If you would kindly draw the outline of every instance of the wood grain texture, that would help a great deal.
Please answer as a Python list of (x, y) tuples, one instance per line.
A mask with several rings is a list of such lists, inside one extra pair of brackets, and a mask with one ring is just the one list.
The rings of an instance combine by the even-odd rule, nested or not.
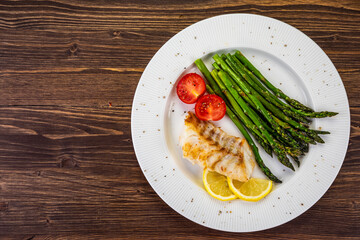
[[(219, 238), (272, 239), (360, 239), (360, 189), (359, 185), (360, 159), (360, 88), (358, 82), (360, 75), (360, 2), (355, 0), (335, 1), (304, 0), (288, 1), (267, 0), (258, 2), (248, 0), (242, 1), (188, 1), (136, 0), (131, 2), (121, 1), (81, 1), (58, 0), (54, 1), (0, 1), (0, 203), (0, 239), (124, 239), (166, 239), (170, 238), (195, 239)], [(294, 26), (307, 34), (325, 51), (338, 69), (346, 88), (351, 108), (351, 137), (347, 155), (342, 168), (333, 185), (315, 206), (296, 219), (282, 226), (257, 233), (237, 234), (211, 230), (193, 223), (175, 212), (158, 197), (147, 182), (138, 165), (132, 146), (130, 127), (131, 104), (138, 81), (149, 60), (164, 43), (180, 30), (200, 20), (221, 14), (238, 12), (259, 14), (279, 19)]]

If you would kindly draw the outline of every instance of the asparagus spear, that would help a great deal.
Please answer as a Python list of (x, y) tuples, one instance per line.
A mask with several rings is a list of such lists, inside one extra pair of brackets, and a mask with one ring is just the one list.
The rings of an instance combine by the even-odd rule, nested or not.
[(317, 118), (321, 118), (334, 116), (338, 114), (339, 113), (326, 111), (319, 112), (315, 112), (310, 108), (302, 104), (298, 101), (294, 99), (292, 99), (285, 94), (279, 89), (274, 86), (256, 69), (240, 51), (237, 51), (235, 54), (236, 57), (250, 70), (277, 96), (283, 99), (296, 109), (292, 110), (299, 114), (306, 117)]
[[(257, 147), (248, 133), (239, 120), (235, 115), (233, 111), (227, 106), (226, 111), (226, 112), (229, 117), (234, 123), (238, 128), (251, 147), (255, 156), (255, 159), (258, 165), (264, 174), (271, 180), (278, 183), (281, 183), (282, 181), (278, 179), (275, 175), (272, 174), (270, 170), (264, 163), (258, 151)], [(208, 85), (206, 85), (207, 90), (210, 94), (214, 94), (215, 93), (212, 88)], [(215, 94), (221, 93), (221, 91), (217, 93)]]
[(303, 147), (303, 152), (307, 153), (309, 150), (309, 144), (305, 144), (304, 149)]
[[(297, 137), (299, 136), (293, 136), (294, 139), (298, 142), (301, 147), (302, 154), (304, 154), (308, 152), (309, 148), (309, 143), (307, 143), (303, 141), (299, 138)], [(276, 136), (276, 139), (282, 144), (284, 145), (282, 146), (289, 146), (289, 144), (283, 139), (279, 138), (279, 136)], [(306, 135), (306, 133), (302, 132), (300, 133)]]
[[(277, 134), (273, 132), (272, 133), (276, 138), (277, 139), (284, 139), (287, 144), (291, 144), (289, 145), (293, 148), (285, 148), (286, 152), (290, 155), (293, 156), (297, 156), (301, 154), (302, 153), (298, 150), (304, 151), (304, 147), (302, 146), (305, 144), (300, 144), (300, 143), (289, 136), (283, 131), (280, 132), (283, 133), (279, 136), (276, 136)], [(314, 141), (305, 134), (305, 135), (302, 133), (292, 128), (289, 128), (289, 125), (277, 119), (277, 124), (281, 123), (281, 126), (286, 128), (290, 132), (293, 137), (295, 136), (299, 139), (302, 139), (308, 142), (314, 143)], [(245, 93), (241, 91), (237, 85), (237, 88), (235, 83), (232, 83), (235, 88), (244, 98), (251, 105), (255, 108), (254, 104), (248, 99)], [(270, 109), (276, 110), (277, 109), (273, 107), (271, 108), (268, 107), (272, 105), (267, 102), (267, 101), (260, 96), (257, 96), (266, 107)], [(284, 115), (281, 111), (277, 111), (278, 114), (286, 119), (288, 119), (286, 115)], [(314, 138), (320, 142), (323, 140), (319, 137), (316, 137), (316, 139), (314, 135)], [(252, 86), (245, 85), (254, 92), (256, 91), (250, 87)], [(269, 111), (268, 112), (269, 115), (273, 116)]]
[[(231, 82), (232, 86), (240, 95), (249, 105), (254, 107), (255, 108), (256, 108), (252, 101), (247, 97), (247, 96), (237, 85), (231, 78), (229, 78), (230, 82)], [(260, 122), (264, 127), (266, 130), (272, 134), (274, 133), (273, 129), (265, 122), (259, 117), (260, 118), (258, 118)], [(216, 70), (212, 70), (211, 74), (215, 80), (218, 84), (218, 85), (222, 85), (222, 83), (219, 78)], [(249, 112), (255, 116), (258, 114), (251, 108), (249, 108)], [(247, 112), (245, 112), (246, 116), (247, 116), (250, 114)], [(261, 138), (266, 142), (268, 141), (264, 138)], [(223, 89), (226, 89), (224, 85)], [(215, 64), (217, 65), (216, 62)]]
[(255, 105), (256, 109), (261, 113), (272, 126), (278, 134), (291, 143), (293, 147), (298, 148), (299, 150), (300, 147), (293, 139), (289, 138), (289, 137), (284, 131), (274, 120), (268, 113), (268, 112), (263, 105), (264, 102), (264, 104), (268, 104), (267, 100), (262, 103), (258, 98), (257, 99), (258, 95), (245, 81), (242, 81), (242, 78), (231, 69), (226, 62), (216, 54), (216, 55), (213, 56), (214, 60), (228, 73), (239, 86), (251, 100)]
[[(232, 86), (239, 94), (252, 108), (249, 108), (249, 109), (252, 113), (253, 114), (257, 115), (257, 113), (252, 109), (256, 109), (256, 106), (250, 99), (241, 89), (234, 81), (232, 78), (229, 78), (230, 82), (231, 82)], [(265, 122), (259, 117), (259, 119), (264, 126), (266, 130), (272, 133), (274, 133), (273, 129)]]
[(245, 79), (248, 83), (250, 85), (261, 95), (269, 101), (275, 106), (281, 109), (287, 115), (301, 122), (306, 123), (310, 123), (310, 120), (302, 116), (294, 111), (293, 108), (283, 102), (274, 95), (261, 84), (253, 73), (246, 68), (235, 56), (236, 55), (227, 54), (229, 55), (226, 55), (228, 60), (233, 64), (235, 68), (235, 73), (236, 71), (240, 74), (243, 74), (247, 76)]
[[(235, 108), (232, 104), (228, 104), (227, 106), (231, 106), (231, 109), (238, 117), (249, 130), (258, 141), (260, 144), (269, 155), (272, 156), (272, 153), (271, 148), (268, 144), (266, 140), (262, 138), (262, 134), (259, 131), (256, 125), (253, 124), (253, 123), (242, 110), (240, 107), (238, 109), (235, 105)], [(222, 84), (217, 74), (217, 70), (214, 69), (211, 73), (211, 75), (217, 84), (218, 87)], [(228, 94), (222, 90), (221, 89), (225, 89), (220, 87), (220, 92), (217, 89), (217, 93), (220, 97), (220, 95)], [(230, 98), (226, 96), (226, 100), (230, 101)]]
[(319, 134), (330, 134), (330, 132), (326, 131), (316, 130), (312, 130), (315, 132)]
[[(232, 85), (232, 86), (239, 94), (249, 105), (255, 109), (256, 109), (256, 106), (234, 81), (232, 78), (229, 79)], [(279, 135), (275, 132), (259, 117), (260, 122), (261, 122), (266, 130), (273, 135)], [(297, 146), (300, 148), (299, 144), (297, 142), (286, 135), (287, 137), (286, 139), (282, 138), (285, 142), (292, 144), (295, 142), (295, 146)], [(291, 127), (287, 124), (278, 119), (277, 119), (280, 124), (279, 125), (286, 129), (290, 128)], [(308, 138), (306, 139), (308, 142), (312, 142), (316, 143), (314, 141), (306, 136), (302, 136), (299, 138)], [(251, 114), (257, 115), (253, 109), (249, 107), (249, 111), (253, 113)], [(294, 150), (294, 153), (291, 153), (297, 155), (300, 153), (296, 153), (299, 151)], [(296, 130), (292, 129), (289, 131), (293, 131), (291, 132), (296, 133)], [(271, 114), (269, 111), (267, 112), (270, 114)]]
[(281, 120), (274, 116), (274, 119), (280, 126), (289, 131), (290, 134), (294, 137), (296, 137), (300, 139), (306, 143), (316, 144), (316, 140), (315, 142), (312, 138), (310, 138), (305, 134), (294, 129), (288, 124), (286, 122), (282, 122)]
[(235, 113), (248, 129), (252, 131), (257, 135), (260, 137), (262, 137), (262, 135), (259, 131), (258, 127), (249, 119), (244, 111), (237, 104), (233, 104), (235, 103), (235, 101), (232, 97), (228, 96), (228, 92), (225, 87), (222, 83), (217, 74), (217, 71), (215, 70), (214, 69), (211, 73), (212, 76), (220, 90), (221, 93), (227, 97), (224, 97), (228, 100), (229, 104), (232, 108), (234, 113)]
[[(299, 140), (303, 140), (306, 142), (313, 143), (311, 144), (316, 144), (316, 142), (305, 134), (292, 128), (288, 124), (283, 122), (279, 119), (278, 118), (274, 118), (274, 120), (278, 122), (279, 125), (288, 130), (291, 128), (291, 130), (289, 130), (293, 133), (291, 135), (295, 138)], [(263, 122), (261, 118), (259, 118), (259, 119), (269, 133), (285, 147), (290, 146), (288, 141), (276, 133), (273, 129), (268, 126), (266, 122)], [(232, 86), (243, 98), (247, 103), (255, 109), (256, 109), (255, 105), (240, 88), (233, 80), (234, 79), (228, 78), (231, 82)], [(308, 152), (308, 144), (301, 142), (303, 141), (298, 141), (299, 144), (301, 148), (301, 151), (306, 152)], [(296, 156), (299, 154), (297, 149), (294, 149), (295, 153), (289, 152), (290, 151), (291, 151), (289, 148), (286, 149), (291, 156)], [(256, 114), (252, 108), (250, 108), (250, 111), (254, 113), (251, 113), (256, 115)], [(213, 65), (219, 66), (215, 63)], [(270, 111), (269, 114), (271, 114)]]
[(261, 146), (267, 154), (269, 154), (272, 158), (272, 149), (270, 145), (268, 145), (264, 139), (260, 137), (256, 134), (250, 130), (249, 130), (250, 132), (257, 141)]
[(282, 149), (284, 149), (284, 151), (292, 157), (297, 157), (301, 155), (303, 153), (300, 150), (292, 148), (293, 147), (281, 146)]
[(217, 63), (215, 62), (211, 65), (218, 71), (222, 70), (221, 69)]
[(299, 168), (300, 166), (300, 162), (298, 158), (299, 157), (292, 157), (292, 158), (297, 164)]
[[(223, 67), (224, 64), (224, 69), (231, 74), (233, 78), (239, 85), (243, 85), (243, 87), (241, 87), (244, 91), (247, 89), (254, 95), (253, 97), (258, 99), (262, 104), (276, 116), (283, 120), (287, 122), (294, 127), (303, 131), (307, 132), (309, 135), (311, 137), (316, 141), (320, 143), (324, 143), (323, 139), (314, 131), (299, 123), (295, 121), (287, 116), (280, 110), (266, 100), (251, 87), (247, 82), (243, 81), (240, 80), (244, 79), (241, 77), (247, 78), (247, 77), (243, 71), (241, 76), (237, 74), (226, 64), (232, 65), (231, 63), (227, 58), (225, 62), (219, 64)], [(294, 147), (299, 147), (299, 146), (286, 136), (276, 129), (279, 134), (286, 139), (292, 143)], [(270, 122), (271, 118), (272, 117), (269, 118), (265, 115), (264, 115), (271, 124), (273, 125), (274, 124)], [(223, 60), (218, 58), (217, 57), (218, 61), (222, 61)]]
[[(223, 83), (218, 86), (222, 89), (223, 92), (227, 92), (226, 89), (229, 91), (232, 96), (232, 100), (228, 99), (234, 107), (240, 105), (244, 112), (248, 112), (251, 119), (258, 127), (263, 135), (269, 143), (278, 157), (278, 160), (284, 165), (295, 171), (294, 167), (293, 166), (287, 157), (285, 152), (283, 149), (279, 148), (279, 144), (275, 141), (273, 139), (271, 136), (261, 123), (258, 118), (258, 116), (255, 116), (249, 112), (249, 108), (250, 108), (236, 91), (232, 88), (231, 83), (229, 80), (230, 76), (225, 72), (220, 70), (218, 74), (222, 82)], [(225, 90), (224, 88), (225, 85)]]
[[(255, 93), (256, 91), (256, 95), (261, 96), (263, 101), (262, 102), (264, 105), (264, 101), (280, 109), (286, 114), (301, 122), (307, 123), (311, 122), (308, 119), (301, 116), (296, 113), (291, 111), (292, 110), (287, 109), (287, 105), (277, 98), (267, 90), (263, 90), (264, 86), (260, 87), (254, 80), (251, 73), (250, 72), (250, 76), (248, 73), (249, 71), (234, 57), (229, 53), (230, 54), (226, 55), (227, 59), (226, 63), (228, 63), (231, 68), (241, 76), (242, 76), (248, 84), (250, 89)], [(275, 98), (271, 97), (274, 96)], [(277, 102), (280, 101), (281, 103)]]
[(262, 81), (276, 96), (282, 98), (292, 106), (298, 109), (300, 109), (309, 112), (315, 112), (312, 109), (302, 104), (298, 101), (294, 99), (292, 99), (285, 94), (279, 89), (272, 85), (250, 62), (240, 51), (236, 51), (235, 55), (248, 69), (254, 73), (256, 77)]

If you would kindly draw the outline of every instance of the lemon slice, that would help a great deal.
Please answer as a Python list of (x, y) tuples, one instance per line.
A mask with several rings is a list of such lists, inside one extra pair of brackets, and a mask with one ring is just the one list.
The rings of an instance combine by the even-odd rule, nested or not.
[(229, 178), (227, 178), (228, 183), (229, 187), (234, 194), (239, 198), (246, 201), (258, 201), (263, 198), (270, 193), (272, 188), (273, 182), (269, 180), (263, 179), (252, 178), (248, 181), (244, 183), (236, 180), (233, 180)]
[(237, 198), (229, 188), (227, 177), (216, 172), (210, 171), (206, 168), (203, 173), (203, 181), (206, 191), (213, 197), (217, 199), (222, 201), (226, 201), (233, 200)]

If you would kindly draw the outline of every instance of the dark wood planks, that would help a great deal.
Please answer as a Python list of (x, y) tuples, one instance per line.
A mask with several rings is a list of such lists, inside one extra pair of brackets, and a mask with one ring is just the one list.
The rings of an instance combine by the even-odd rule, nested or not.
[[(120, 1), (79, 1), (58, 0), (54, 1), (0, 1), (0, 8), (0, 234), (13, 234), (7, 239), (104, 239), (104, 235), (111, 239), (126, 238), (146, 238), (167, 239), (171, 237), (205, 239), (210, 237), (260, 239), (329, 239), (333, 238), (356, 239), (360, 236), (359, 201), (360, 112), (359, 87), (357, 80), (360, 76), (360, 5), (358, 1), (276, 1), (268, 0), (257, 2), (247, 0), (239, 2), (230, 1), (180, 1), (138, 0), (127, 3)], [(201, 227), (177, 214), (154, 193), (141, 172), (132, 147), (130, 127), (131, 104), (138, 80), (151, 57), (172, 36), (192, 23), (215, 15), (239, 12), (260, 14), (282, 20), (300, 29), (320, 45), (335, 64), (344, 82), (350, 102), (352, 118), (351, 138), (347, 155), (339, 175), (330, 189), (318, 203), (300, 217), (285, 225), (258, 233), (239, 234), (225, 233)]]
[[(12, 2), (5, 1), (0, 4), (0, 27), (3, 41), (0, 45), (0, 84), (6, 94), (2, 94), (0, 98), (4, 104), (21, 104), (20, 98), (28, 104), (57, 104), (56, 100), (64, 100), (54, 96), (53, 89), (45, 87), (44, 78), (59, 82), (64, 91), (73, 92), (72, 86), (63, 82), (73, 80), (80, 81), (74, 76), (65, 75), (79, 72), (83, 77), (88, 72), (97, 77), (106, 72), (114, 71), (119, 81), (132, 83), (134, 89), (136, 81), (126, 81), (121, 73), (126, 72), (136, 73), (133, 77), (137, 80), (149, 60), (162, 44), (181, 29), (199, 20), (222, 13), (243, 12), (256, 13), (278, 18), (302, 30), (316, 41), (327, 53), (341, 73), (348, 91), (358, 92), (359, 88), (352, 79), (359, 76), (360, 47), (358, 43), (360, 36), (359, 23), (359, 11), (354, 8), (355, 4), (348, 8), (344, 8), (337, 3), (326, 2), (329, 5), (319, 5), (299, 3), (290, 5), (284, 2), (274, 5), (253, 5), (250, 1), (245, 5), (229, 3), (214, 4), (203, 2), (202, 8), (195, 10), (191, 3), (183, 4), (174, 2), (168, 4), (165, 12), (163, 7), (149, 4), (141, 4), (119, 5), (112, 3), (104, 6), (97, 4), (85, 4), (53, 1), (27, 2)], [(29, 74), (28, 78), (37, 77), (39, 81), (27, 81), (27, 91), (16, 94), (19, 99), (12, 99), (17, 86), (23, 89), (23, 85), (15, 85), (24, 74)], [(34, 93), (36, 99), (38, 93), (45, 95), (44, 102), (40, 99), (30, 102), (28, 98)], [(100, 77), (88, 79), (108, 84)], [(83, 95), (77, 97), (79, 102), (87, 98)], [(359, 106), (358, 98), (354, 97), (353, 101)], [(103, 105), (103, 100), (99, 100), (97, 104)], [(40, 85), (39, 91), (33, 90)], [(95, 104), (92, 100), (89, 104)], [(350, 93), (350, 98), (354, 95)], [(89, 96), (88, 100), (94, 96)]]
[[(143, 176), (133, 153), (129, 125), (130, 105), (109, 108), (32, 106), (4, 107), (0, 108), (0, 144), (2, 153), (0, 157), (0, 232), (17, 229), (23, 233), (45, 234), (50, 233), (67, 234), (71, 233), (106, 234), (120, 233), (124, 236), (135, 237), (143, 237), (176, 235), (186, 237), (190, 232), (194, 237), (209, 236), (223, 236), (224, 233), (204, 228), (192, 223), (170, 209), (153, 191)], [(272, 239), (285, 238), (289, 236), (300, 239), (310, 233), (316, 233), (320, 239), (330, 236), (350, 237), (358, 233), (358, 193), (356, 189), (360, 167), (358, 163), (360, 154), (359, 144), (360, 140), (360, 108), (352, 108), (353, 115), (351, 136), (348, 154), (338, 177), (330, 189), (316, 205), (300, 217), (286, 225), (259, 233), (240, 235), (246, 237), (264, 237)], [(162, 228), (152, 227), (154, 221)], [(237, 234), (225, 234), (225, 236), (237, 236)], [(348, 221), (342, 221), (345, 215)]]
[(92, 69), (75, 68), (67, 67), (68, 68), (55, 70), (48, 72), (47, 71), (15, 73), (0, 74), (0, 88), (2, 88), (2, 93), (0, 97), (2, 104), (7, 105), (53, 105), (86, 106), (108, 106), (110, 101), (112, 105), (131, 104), (140, 74), (143, 69), (130, 69), (114, 68)]

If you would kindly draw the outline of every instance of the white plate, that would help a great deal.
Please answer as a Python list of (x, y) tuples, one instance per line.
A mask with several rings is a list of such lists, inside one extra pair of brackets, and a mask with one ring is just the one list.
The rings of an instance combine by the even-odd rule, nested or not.
[[(303, 213), (319, 200), (333, 182), (341, 167), (347, 150), (350, 128), (350, 115), (347, 97), (341, 78), (331, 61), (318, 45), (303, 33), (289, 25), (271, 18), (247, 14), (229, 14), (206, 19), (188, 27), (170, 39), (155, 55), (146, 68), (139, 82), (133, 102), (131, 127), (134, 146), (138, 161), (147, 180), (159, 196), (173, 209), (190, 220), (210, 228), (234, 232), (247, 232), (268, 229), (290, 221)], [(268, 79), (290, 96), (297, 99), (318, 111), (325, 110), (340, 112), (336, 117), (314, 120), (311, 127), (331, 131), (331, 135), (322, 135), (326, 143), (311, 146), (309, 153), (303, 157), (301, 167), (294, 172), (286, 170), (275, 158), (270, 158), (265, 152), (260, 152), (265, 162), (274, 173), (283, 180), (283, 184), (277, 184), (271, 194), (261, 201), (253, 203), (236, 200), (229, 202), (221, 202), (208, 195), (202, 185), (200, 168), (183, 159), (178, 141), (179, 135), (183, 126), (184, 111), (193, 109), (195, 105), (186, 105), (179, 101), (174, 90), (175, 82), (184, 73), (197, 71), (192, 62), (201, 56), (209, 68), (212, 54), (240, 49)], [(240, 136), (239, 132), (227, 117), (216, 123), (229, 133)], [(253, 176), (264, 177), (259, 169), (255, 169)]]

